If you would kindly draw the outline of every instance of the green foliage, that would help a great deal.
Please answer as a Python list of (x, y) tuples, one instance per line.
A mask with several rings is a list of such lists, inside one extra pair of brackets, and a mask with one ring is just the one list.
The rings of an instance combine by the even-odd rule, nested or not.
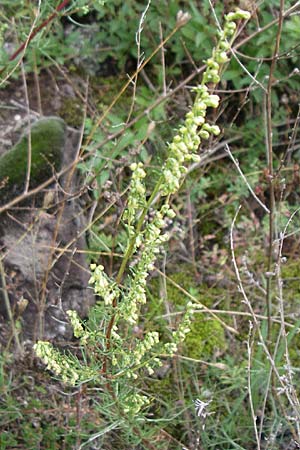
[[(168, 59), (171, 63), (166, 66), (167, 73), (174, 75), (178, 71), (176, 64), (184, 64), (187, 56), (186, 48), (196, 61), (201, 61), (210, 55), (215, 39), (215, 23), (208, 0), (197, 2), (181, 2), (177, 0), (164, 2), (158, 5), (153, 3), (147, 11), (145, 23), (141, 35), (141, 44), (145, 57), (149, 56), (154, 47), (159, 44), (159, 37), (157, 31), (161, 23), (165, 37), (176, 27), (176, 15), (184, 6), (184, 11), (190, 14), (191, 20), (167, 43), (168, 53)], [(83, 38), (87, 68), (95, 71), (96, 65), (89, 62), (93, 58), (99, 64), (108, 59), (115, 61), (122, 73), (129, 59), (135, 60), (137, 55), (136, 34), (134, 30), (138, 30), (141, 15), (145, 9), (144, 2), (127, 1), (126, 3), (116, 0), (112, 2), (107, 2), (99, 7), (94, 5), (94, 13), (100, 26), (94, 27), (90, 24), (90, 32)], [(159, 62), (155, 58), (152, 63), (154, 66), (153, 70), (159, 83), (161, 76)], [(220, 17), (223, 11), (223, 5), (218, 2), (215, 6), (216, 14)], [(89, 26), (85, 24), (87, 31)]]
[[(21, 365), (17, 367), (7, 360), (7, 355), (1, 355), (1, 367), (5, 374), (0, 381), (0, 425), (1, 431), (0, 450), (9, 450), (20, 447), (32, 450), (39, 448), (46, 450), (58, 450), (62, 448), (74, 448), (78, 443), (78, 422), (76, 418), (76, 401), (73, 396), (69, 398), (64, 395), (54, 396), (48, 381), (41, 376), (33, 378), (32, 372)], [(83, 415), (81, 424), (83, 436), (96, 431), (95, 425), (91, 423), (90, 416)]]
[[(248, 56), (240, 59), (247, 69), (248, 75), (243, 69), (236, 59), (232, 58), (228, 69), (224, 75), (224, 79), (230, 81), (237, 90), (245, 86), (249, 86), (253, 81), (249, 75), (249, 73), (266, 87), (267, 78), (269, 71), (269, 65), (268, 61), (264, 61), (263, 58), (268, 58), (272, 53), (277, 31), (277, 25), (268, 26), (274, 18), (273, 11), (269, 6), (270, 2), (258, 10), (258, 15), (261, 29), (266, 26), (267, 28), (254, 39), (249, 40), (243, 48), (243, 53)], [(275, 75), (278, 80), (284, 80), (284, 87), (295, 87), (298, 81), (293, 77), (286, 78), (288, 74), (293, 71), (297, 63), (298, 53), (296, 42), (299, 34), (299, 29), (297, 26), (300, 18), (296, 15), (291, 15), (288, 19), (284, 20), (280, 46), (281, 54), (285, 55), (288, 54), (288, 59), (284, 57), (278, 61), (276, 69)], [(252, 94), (259, 105), (261, 102), (261, 90), (257, 85)], [(249, 29), (248, 33), (254, 32), (257, 25), (254, 20), (249, 23)], [(287, 9), (292, 6), (293, 2), (285, 2), (285, 8)]]
[[(107, 139), (121, 130), (128, 119), (128, 108), (132, 101), (130, 89), (127, 89), (115, 106), (113, 112), (106, 113), (107, 109), (125, 83), (124, 78), (110, 77), (93, 77), (92, 85), (95, 90), (94, 99), (100, 113), (105, 113), (106, 116), (94, 133), (92, 142), (86, 149), (93, 152), (93, 157), (78, 165), (88, 184), (92, 178), (97, 184), (97, 189), (93, 190), (93, 195), (98, 198), (107, 180), (111, 179), (114, 172), (128, 162), (135, 156), (144, 163), (150, 160), (154, 154), (155, 159), (162, 158), (161, 148), (172, 129), (165, 125), (166, 115), (163, 105), (157, 105), (146, 118), (143, 113), (153, 98), (153, 94), (150, 89), (142, 85), (137, 85), (137, 95), (133, 114), (142, 116), (133, 126), (124, 130), (118, 139)], [(95, 123), (88, 117), (85, 122), (85, 135), (88, 137)], [(148, 141), (146, 145), (142, 144), (145, 140)], [(101, 145), (104, 141), (106, 145)]]
[[(29, 50), (26, 54), (25, 70), (32, 71), (35, 67), (38, 72), (42, 68), (52, 65), (54, 61), (59, 64), (65, 63), (68, 59), (76, 57), (84, 48), (77, 44), (81, 37), (80, 28), (73, 30), (69, 33), (65, 33), (63, 25), (59, 18), (61, 15), (70, 16), (76, 11), (78, 15), (85, 15), (89, 12), (88, 1), (84, 0), (73, 0), (51, 21), (47, 27), (42, 27), (38, 34), (33, 38), (29, 44)], [(41, 2), (38, 9), (34, 3), (20, 0), (7, 1), (0, 2), (2, 7), (1, 13), (2, 27), (5, 27), (5, 36), (9, 43), (16, 42), (15, 51), (21, 43), (25, 42), (32, 30), (33, 24), (37, 27), (47, 20), (55, 13), (55, 9), (61, 2), (50, 0), (46, 2)], [(1, 48), (0, 57), (0, 68), (5, 69), (5, 73), (9, 73), (12, 69), (10, 76), (17, 77), (19, 74), (15, 61), (9, 62), (5, 51)], [(99, 0), (94, 4), (100, 7), (105, 3)], [(17, 39), (13, 36), (12, 29), (17, 36)], [(12, 17), (14, 20), (12, 24)]]
[(126, 244), (127, 240), (127, 234), (125, 230), (118, 232), (116, 236), (99, 231), (99, 226), (93, 226), (90, 231), (89, 244), (89, 250), (91, 254), (91, 259), (96, 259), (93, 256), (93, 252), (97, 253), (98, 252), (111, 252), (114, 248), (116, 252), (123, 250)]

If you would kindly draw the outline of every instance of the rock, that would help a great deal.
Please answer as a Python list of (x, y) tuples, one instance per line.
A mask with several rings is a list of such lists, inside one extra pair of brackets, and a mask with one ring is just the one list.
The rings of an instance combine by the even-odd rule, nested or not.
[(48, 117), (37, 121), (33, 124), (30, 131), (23, 135), (19, 141), (15, 146), (0, 157), (0, 193), (1, 195), (0, 204), (4, 204), (9, 199), (18, 193), (21, 193), (25, 185), (27, 170), (29, 135), (31, 140), (31, 160), (30, 183), (30, 188), (33, 188), (50, 177), (56, 171), (60, 169), (63, 154), (63, 150), (65, 142), (65, 132), (66, 128), (63, 120), (56, 117)]
[[(72, 335), (72, 330), (65, 312), (69, 309), (74, 309), (82, 316), (86, 316), (89, 308), (94, 301), (93, 290), (87, 285), (91, 274), (84, 254), (86, 248), (85, 235), (80, 233), (84, 229), (85, 223), (84, 218), (78, 219), (80, 213), (75, 205), (71, 202), (66, 202), (60, 223), (56, 214), (50, 214), (43, 211), (37, 213), (27, 212), (12, 216), (18, 220), (12, 220), (11, 214), (2, 218), (0, 229), (0, 244), (3, 256), (3, 264), (5, 268), (6, 286), (12, 310), (16, 318), (18, 314), (18, 302), (22, 299), (26, 299), (28, 303), (20, 318), (22, 322), (22, 334), (24, 339), (70, 339)], [(4, 302), (0, 292), (0, 314), (7, 319), (7, 314)]]
[[(93, 291), (88, 285), (90, 272), (84, 251), (86, 250), (85, 232), (87, 221), (78, 203), (78, 195), (72, 196), (80, 189), (80, 180), (76, 170), (70, 180), (67, 173), (57, 182), (49, 186), (46, 191), (47, 201), (42, 202), (44, 207), (39, 206), (44, 192), (39, 193), (39, 202), (36, 196), (30, 197), (23, 208), (4, 212), (0, 217), (0, 253), (5, 273), (5, 287), (0, 283), (0, 327), (8, 318), (2, 290), (6, 287), (13, 315), (20, 322), (22, 339), (35, 341), (37, 338), (51, 340), (71, 339), (72, 329), (66, 315), (68, 309), (75, 309), (81, 316), (85, 316), (94, 301)], [(39, 120), (31, 129), (33, 160), (31, 186), (36, 185), (48, 178), (60, 167), (69, 166), (76, 156), (80, 134), (69, 130), (66, 134), (64, 122), (58, 118), (51, 117)], [(9, 174), (9, 185), (22, 190), (26, 173), (28, 136), (23, 136), (17, 145), (0, 158), (0, 173)], [(22, 175), (10, 167), (17, 161)], [(20, 312), (20, 303), (25, 299), (26, 308)]]

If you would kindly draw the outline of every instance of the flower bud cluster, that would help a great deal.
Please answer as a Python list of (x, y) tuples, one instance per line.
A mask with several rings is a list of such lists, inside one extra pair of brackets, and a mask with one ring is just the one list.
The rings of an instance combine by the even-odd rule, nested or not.
[(71, 324), (73, 328), (73, 332), (75, 337), (77, 338), (81, 338), (84, 336), (85, 332), (82, 325), (78, 315), (76, 311), (72, 310), (70, 310), (66, 311), (66, 313), (69, 317)]
[(183, 342), (185, 339), (186, 335), (190, 332), (190, 328), (193, 315), (195, 306), (192, 302), (188, 302), (186, 311), (182, 320), (177, 330), (172, 333), (172, 342), (165, 344), (164, 349), (165, 352), (170, 356), (172, 356), (177, 352), (179, 344)]
[(93, 272), (88, 284), (94, 284), (94, 291), (96, 295), (103, 297), (105, 305), (111, 306), (114, 300), (118, 298), (120, 294), (119, 290), (114, 282), (110, 280), (104, 271), (104, 267), (101, 265), (91, 264), (90, 267)]
[(151, 331), (153, 332), (148, 332), (145, 336), (143, 340), (139, 341), (136, 346), (133, 353), (133, 361), (135, 365), (139, 365), (141, 362), (146, 353), (150, 351), (155, 345), (159, 343), (159, 333), (155, 331)]
[(157, 368), (161, 367), (163, 365), (162, 361), (158, 357), (154, 357), (145, 364), (145, 366), (144, 366), (150, 376), (154, 374), (154, 369)]
[(186, 115), (184, 125), (180, 127), (171, 144), (168, 145), (168, 157), (163, 169), (163, 176), (162, 191), (163, 195), (175, 193), (179, 188), (181, 180), (187, 170), (183, 163), (192, 161), (199, 162), (200, 158), (197, 152), (202, 139), (208, 139), (211, 134), (216, 135), (220, 133), (219, 127), (215, 125), (210, 125), (205, 121), (206, 113), (208, 107), (217, 108), (219, 104), (219, 97), (208, 92), (206, 84), (202, 84), (193, 90), (197, 93), (193, 107)]
[(128, 201), (127, 207), (123, 214), (123, 220), (127, 222), (127, 229), (130, 238), (135, 234), (134, 225), (136, 218), (137, 213), (146, 206), (146, 190), (144, 180), (146, 173), (144, 169), (142, 163), (134, 163), (129, 167), (132, 171), (131, 181), (130, 183)]
[(122, 411), (126, 414), (130, 414), (131, 416), (135, 416), (143, 407), (147, 406), (150, 402), (149, 398), (147, 396), (139, 394), (135, 392), (132, 394), (130, 394), (126, 396), (123, 400), (122, 404), (125, 405)]
[(136, 368), (141, 365), (147, 369), (149, 374), (153, 374), (153, 367), (158, 367), (161, 365), (161, 361), (157, 358), (153, 358), (147, 361), (149, 359), (149, 355), (153, 349), (159, 342), (159, 332), (153, 331), (146, 334), (143, 340), (137, 339), (135, 341), (135, 346), (130, 353), (127, 349), (123, 349), (121, 345), (112, 358), (112, 366), (118, 366), (119, 370), (126, 373), (126, 377), (129, 378), (136, 379), (138, 376), (136, 372)]
[(219, 104), (219, 96), (208, 93), (207, 83), (217, 84), (220, 80), (220, 71), (221, 65), (228, 61), (227, 51), (231, 48), (228, 40), (234, 33), (237, 25), (234, 21), (242, 18), (247, 20), (250, 16), (250, 12), (239, 10), (237, 12), (229, 13), (225, 18), (225, 23), (224, 30), (220, 31), (218, 44), (214, 49), (211, 57), (206, 62), (207, 66), (200, 85), (193, 90), (197, 93), (193, 107), (186, 115), (184, 125), (180, 127), (172, 143), (168, 145), (168, 157), (163, 169), (163, 175), (162, 191), (163, 195), (168, 195), (176, 192), (179, 188), (181, 180), (186, 172), (186, 168), (183, 164), (190, 161), (199, 161), (200, 158), (197, 152), (202, 139), (207, 139), (212, 135), (217, 136), (220, 132), (219, 126), (214, 125), (210, 125), (205, 121), (207, 107), (217, 108)]
[(231, 23), (229, 22), (243, 19), (241, 20), (247, 20), (251, 17), (251, 13), (248, 11), (240, 9), (237, 9), (236, 11), (228, 13), (225, 17), (226, 23)]
[(171, 218), (176, 215), (169, 205), (163, 205), (160, 210), (156, 212), (154, 217), (150, 223), (148, 223), (143, 233), (143, 247), (141, 252), (139, 261), (130, 280), (129, 292), (123, 296), (118, 308), (118, 314), (124, 319), (131, 324), (135, 324), (138, 319), (138, 311), (139, 305), (146, 303), (146, 285), (149, 272), (154, 269), (154, 262), (159, 251), (161, 245), (167, 241), (169, 237), (166, 233), (162, 235), (162, 231), (166, 224), (166, 218)]
[(231, 12), (225, 16), (225, 22), (224, 29), (219, 32), (219, 40), (218, 45), (214, 49), (211, 57), (206, 62), (207, 67), (203, 75), (202, 84), (210, 83), (217, 84), (220, 80), (220, 66), (225, 63), (229, 61), (227, 53), (231, 46), (230, 42), (236, 30), (237, 26), (235, 21), (241, 19), (249, 19), (251, 14), (247, 11), (242, 10), (238, 10), (235, 12)]
[(54, 349), (51, 343), (43, 341), (39, 341), (33, 346), (37, 356), (40, 357), (45, 364), (47, 369), (52, 371), (55, 375), (59, 375), (63, 382), (74, 385), (79, 378), (78, 371), (73, 367), (72, 361), (68, 359), (66, 355), (63, 355), (58, 351)]
[(92, 333), (89, 331), (83, 329), (82, 323), (79, 317), (77, 312), (74, 310), (70, 310), (66, 311), (66, 313), (69, 317), (73, 330), (73, 333), (75, 337), (80, 339), (82, 345), (83, 344), (84, 345), (91, 341), (95, 336), (93, 335), (96, 333)]

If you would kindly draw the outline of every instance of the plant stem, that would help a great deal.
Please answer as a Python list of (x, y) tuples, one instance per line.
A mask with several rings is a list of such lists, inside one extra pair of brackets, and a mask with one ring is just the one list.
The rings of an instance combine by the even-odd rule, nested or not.
[(128, 246), (118, 273), (116, 279), (117, 284), (120, 284), (127, 265), (128, 261), (131, 257), (133, 253), (136, 240), (137, 237), (140, 232), (143, 225), (145, 217), (150, 208), (152, 203), (156, 196), (159, 192), (163, 179), (162, 175), (157, 182), (149, 199), (146, 205), (143, 209), (137, 223), (136, 228), (136, 234), (132, 237)]
[(272, 101), (271, 97), (272, 93), (273, 77), (275, 69), (279, 51), (282, 28), (284, 7), (284, 0), (280, 0), (280, 10), (278, 24), (278, 29), (276, 39), (275, 46), (270, 68), (266, 97), (266, 117), (267, 133), (266, 137), (267, 145), (268, 169), (268, 179), (270, 200), (269, 228), (268, 259), (267, 272), (268, 272), (266, 292), (266, 305), (268, 321), (267, 340), (269, 346), (271, 342), (272, 322), (271, 318), (272, 310), (271, 292), (272, 284), (273, 262), (273, 243), (275, 223), (275, 206), (274, 179), (273, 151), (272, 132)]
[(14, 338), (19, 354), (21, 355), (23, 354), (23, 350), (19, 340), (18, 333), (16, 328), (14, 319), (11, 307), (7, 289), (5, 277), (5, 271), (1, 259), (0, 260), (0, 276), (2, 287), (2, 291), (4, 299), (5, 306), (9, 321), (10, 321), (11, 325), (12, 334)]
[[(120, 285), (123, 276), (128, 262), (131, 257), (133, 253), (136, 240), (137, 237), (140, 232), (144, 222), (145, 217), (154, 199), (159, 192), (163, 179), (162, 175), (157, 182), (155, 187), (150, 197), (139, 218), (136, 228), (136, 233), (131, 239), (124, 256), (118, 273), (116, 279), (116, 284)], [(111, 347), (111, 335), (112, 329), (116, 319), (116, 313), (114, 313), (111, 318), (108, 325), (106, 335), (106, 349), (108, 353)], [(102, 374), (107, 377), (107, 364), (108, 360), (107, 355), (105, 355), (102, 370)], [(112, 304), (113, 308), (117, 308), (117, 299), (114, 299)]]

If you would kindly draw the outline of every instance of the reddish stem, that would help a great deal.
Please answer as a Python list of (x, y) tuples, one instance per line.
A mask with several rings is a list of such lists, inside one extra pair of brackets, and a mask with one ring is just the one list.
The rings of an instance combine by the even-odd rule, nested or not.
[(53, 13), (38, 26), (34, 28), (34, 29), (29, 36), (26, 41), (22, 43), (20, 47), (9, 57), (9, 61), (11, 61), (15, 59), (27, 46), (30, 42), (36, 35), (39, 31), (49, 24), (58, 14), (58, 12), (62, 10), (69, 2), (70, 4), (70, 0), (64, 0), (58, 5)]

